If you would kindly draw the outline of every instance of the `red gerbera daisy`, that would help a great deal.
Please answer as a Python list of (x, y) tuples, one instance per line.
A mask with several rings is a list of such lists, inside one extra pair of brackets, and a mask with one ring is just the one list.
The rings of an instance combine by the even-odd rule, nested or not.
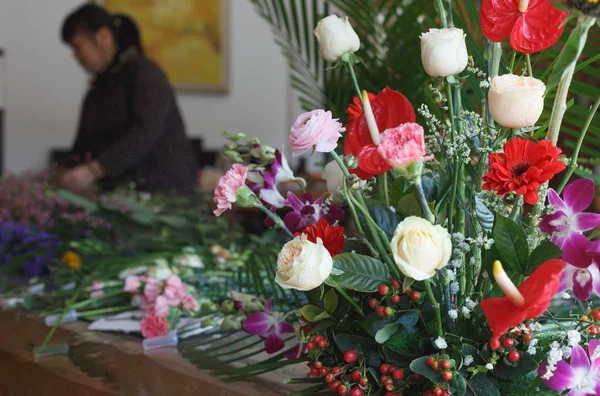
[(561, 149), (555, 146), (548, 140), (543, 140), (536, 143), (523, 138), (514, 138), (504, 144), (503, 153), (492, 153), (489, 157), (490, 165), (488, 165), (489, 172), (483, 178), (484, 183), (483, 190), (495, 190), (498, 195), (503, 196), (511, 191), (524, 196), (525, 202), (532, 205), (538, 202), (538, 192), (540, 185), (548, 181), (555, 175), (565, 169), (566, 165), (558, 160), (562, 155)]
[(340, 253), (344, 245), (345, 241), (343, 233), (345, 228), (340, 225), (332, 226), (323, 219), (320, 219), (317, 223), (306, 227), (302, 232), (297, 232), (294, 236), (299, 236), (303, 234), (307, 235), (307, 239), (313, 243), (317, 243), (317, 238), (321, 238), (324, 246), (328, 250), (332, 257)]
[(510, 35), (510, 45), (514, 50), (528, 54), (538, 52), (548, 48), (556, 42), (564, 30), (563, 22), (569, 13), (561, 11), (554, 7), (549, 0), (483, 0), (481, 4), (480, 19), (482, 31), (485, 37), (494, 42), (500, 42), (504, 40)]
[[(359, 98), (355, 97), (352, 104), (348, 107), (347, 112), (351, 122), (346, 126), (347, 134), (344, 149), (344, 154), (353, 156), (358, 158), (358, 167), (349, 171), (355, 174), (361, 179), (366, 180), (376, 175), (389, 171), (391, 167), (379, 154), (370, 134), (366, 119), (362, 109)], [(416, 121), (416, 114), (409, 100), (399, 92), (386, 88), (377, 95), (369, 94), (370, 102), (377, 125), (380, 132), (390, 128), (394, 128), (404, 123)]]
[[(552, 298), (556, 294), (565, 265), (564, 261), (555, 259), (543, 262), (521, 285), (518, 290), (522, 298), (519, 305), (512, 302), (515, 300), (508, 297), (484, 299), (479, 303), (493, 333), (493, 340), (497, 340), (509, 331), (511, 327), (516, 326), (527, 320), (535, 319), (544, 313), (548, 307)], [(497, 271), (501, 271), (501, 275), (507, 278), (501, 265), (494, 264), (494, 275), (498, 280)], [(503, 285), (498, 282), (504, 291)]]

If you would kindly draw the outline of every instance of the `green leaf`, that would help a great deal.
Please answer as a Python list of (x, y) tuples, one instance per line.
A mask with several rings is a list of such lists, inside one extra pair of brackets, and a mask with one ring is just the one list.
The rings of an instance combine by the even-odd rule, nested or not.
[(335, 337), (335, 342), (339, 349), (343, 352), (353, 349), (359, 354), (362, 353), (367, 353), (371, 351), (378, 351), (378, 344), (372, 339), (349, 334), (340, 334)]
[(410, 367), (411, 371), (425, 377), (434, 383), (443, 383), (444, 381), (441, 375), (441, 371), (436, 371), (429, 367), (426, 363), (428, 356), (423, 356), (416, 359), (411, 362)]
[(161, 215), (156, 217), (156, 220), (170, 226), (174, 228), (182, 228), (189, 227), (190, 223), (186, 218), (178, 216), (172, 215)]
[(460, 396), (464, 396), (466, 392), (467, 387), (467, 383), (465, 379), (460, 373), (455, 373), (457, 374), (454, 374), (450, 383), (456, 390), (456, 393)]
[(393, 236), (395, 230), (397, 226), (400, 222), (400, 218), (396, 213), (389, 209), (379, 204), (371, 205), (368, 203), (370, 213), (372, 217), (375, 222), (385, 233), (389, 240), (391, 240)]
[[(470, 387), (467, 390), (467, 396), (501, 396), (498, 390), (492, 381), (486, 376), (482, 374), (478, 374), (467, 381)], [(469, 389), (473, 389), (474, 393)]]
[(398, 204), (398, 210), (403, 217), (413, 216), (417, 216), (422, 217), (423, 215), (422, 209), (418, 200), (415, 195), (411, 193), (406, 195), (401, 198)]
[(494, 224), (494, 215), (481, 200), (480, 194), (475, 195), (476, 207), (476, 212), (477, 218), (484, 231), (489, 232), (491, 231)]
[(66, 190), (58, 190), (56, 194), (62, 200), (72, 204), (80, 207), (91, 213), (97, 212), (100, 207), (97, 203), (84, 197)]
[(392, 206), (397, 207), (398, 204), (401, 198), (406, 194), (407, 190), (407, 184), (405, 178), (397, 178), (391, 185), (389, 191), (390, 202)]
[(302, 315), (310, 322), (315, 322), (322, 319), (329, 317), (329, 315), (322, 309), (314, 305), (309, 304), (304, 306), (300, 309)]
[(372, 313), (365, 318), (361, 326), (367, 333), (374, 338), (378, 331), (388, 324), (396, 322), (396, 317), (392, 316), (388, 318), (383, 318), (379, 316), (375, 313)]
[(463, 355), (466, 356), (471, 356), (473, 359), (473, 365), (485, 365), (486, 361), (480, 356), (479, 351), (478, 349), (470, 345), (466, 344), (464, 344), (462, 350)]
[(400, 323), (391, 323), (386, 325), (375, 334), (375, 341), (380, 344), (382, 344), (386, 342), (391, 336), (397, 332), (400, 327)]
[(546, 240), (541, 243), (530, 255), (526, 267), (526, 275), (530, 275), (539, 265), (548, 260), (557, 258), (562, 255), (562, 250), (552, 242)]
[(397, 323), (401, 324), (408, 332), (412, 332), (415, 325), (418, 323), (419, 317), (418, 313), (414, 311), (410, 311), (410, 312), (403, 313), (397, 321)]
[(326, 311), (330, 314), (334, 312), (337, 307), (338, 303), (338, 299), (337, 294), (336, 294), (334, 289), (330, 289), (324, 296), (323, 303)]
[(334, 256), (334, 260), (333, 267), (344, 272), (340, 275), (330, 274), (330, 277), (324, 282), (330, 286), (334, 286), (335, 283), (344, 288), (367, 293), (377, 291), (379, 285), (388, 283), (392, 280), (390, 273), (386, 266), (380, 261), (368, 256), (349, 253), (345, 253)]
[(490, 373), (495, 377), (502, 380), (507, 380), (514, 379), (520, 377), (537, 369), (538, 365), (534, 358), (527, 354), (523, 354), (520, 359), (517, 367), (511, 367), (506, 365), (501, 361), (496, 364), (493, 371)]
[(503, 216), (497, 215), (492, 233), (494, 244), (502, 262), (507, 268), (513, 271), (520, 270), (521, 274), (527, 262), (529, 254), (526, 234), (519, 225), (512, 220)]

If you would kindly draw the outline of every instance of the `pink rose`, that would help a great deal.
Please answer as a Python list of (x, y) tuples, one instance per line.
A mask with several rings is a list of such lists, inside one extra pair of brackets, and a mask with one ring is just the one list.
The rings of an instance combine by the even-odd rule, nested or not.
[(166, 317), (162, 316), (155, 315), (154, 313), (148, 313), (140, 322), (140, 327), (142, 335), (146, 338), (152, 338), (166, 335), (169, 330), (169, 326)]
[(168, 316), (169, 309), (169, 305), (166, 298), (163, 296), (158, 296), (156, 299), (154, 306), (154, 311), (155, 315), (160, 316)]
[(139, 291), (140, 284), (140, 280), (137, 276), (131, 275), (133, 276), (129, 276), (125, 279), (124, 290), (124, 291), (133, 294), (137, 294)]
[(310, 150), (314, 147), (315, 151), (322, 152), (331, 152), (336, 148), (338, 140), (345, 129), (337, 119), (333, 119), (331, 111), (325, 111), (321, 109), (305, 113), (299, 116), (291, 129), (291, 134), (287, 142), (293, 150), (293, 156), (296, 157)]
[(183, 298), (182, 302), (184, 306), (187, 311), (198, 311), (199, 309), (199, 305), (197, 301), (194, 297), (193, 295), (189, 294)]
[(162, 282), (155, 278), (148, 278), (145, 285), (144, 290), (144, 296), (146, 297), (147, 301), (151, 303), (155, 301), (161, 291)]
[(426, 156), (425, 151), (424, 130), (419, 124), (413, 123), (404, 123), (397, 127), (385, 130), (380, 136), (380, 144), (378, 147), (378, 152), (386, 161), (390, 165), (395, 168), (403, 168), (415, 161), (427, 161), (433, 159), (433, 155)]
[(236, 194), (238, 190), (245, 185), (248, 171), (247, 168), (239, 164), (233, 164), (232, 168), (221, 178), (215, 190), (213, 201), (217, 205), (217, 209), (213, 212), (216, 216), (220, 216), (225, 211), (232, 208), (232, 203), (236, 202), (237, 197)]

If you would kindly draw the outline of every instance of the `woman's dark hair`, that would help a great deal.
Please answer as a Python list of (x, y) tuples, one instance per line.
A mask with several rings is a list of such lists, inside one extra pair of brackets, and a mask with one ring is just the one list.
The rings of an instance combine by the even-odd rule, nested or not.
[(116, 28), (117, 39), (118, 46), (123, 50), (133, 47), (141, 53), (143, 53), (143, 51), (140, 32), (136, 23), (128, 15), (122, 14), (113, 14), (113, 21)]
[(63, 23), (61, 33), (62, 41), (68, 44), (71, 42), (77, 33), (82, 32), (92, 34), (96, 33), (103, 27), (108, 27), (115, 35), (116, 31), (113, 21), (113, 17), (103, 8), (95, 4), (88, 3), (79, 7), (66, 17)]

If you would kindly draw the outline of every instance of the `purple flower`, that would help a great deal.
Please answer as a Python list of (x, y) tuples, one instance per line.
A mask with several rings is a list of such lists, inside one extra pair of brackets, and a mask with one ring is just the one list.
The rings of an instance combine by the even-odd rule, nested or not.
[(242, 328), (248, 333), (258, 335), (263, 338), (266, 352), (270, 354), (281, 350), (285, 345), (282, 335), (286, 333), (294, 333), (294, 327), (281, 319), (282, 314), (272, 310), (272, 297), (265, 302), (264, 308), (264, 312), (256, 312), (246, 319), (242, 324)]
[(600, 214), (592, 213), (584, 213), (583, 211), (589, 207), (594, 197), (595, 191), (595, 185), (592, 179), (579, 179), (566, 186), (563, 193), (564, 201), (559, 196), (554, 189), (549, 189), (548, 196), (549, 203), (555, 207), (556, 212), (545, 216), (540, 224), (541, 231), (548, 234), (553, 233), (552, 242), (560, 247), (573, 235), (594, 229), (600, 225)]
[(600, 296), (600, 272), (598, 264), (600, 261), (600, 241), (591, 242), (584, 236), (580, 234), (573, 234), (569, 239), (565, 240), (562, 248), (563, 252), (562, 259), (568, 264), (563, 272), (557, 293), (561, 293), (568, 289), (572, 289), (576, 297), (581, 300), (588, 300), (593, 290)]
[(290, 360), (294, 359), (299, 358), (305, 355), (307, 352), (306, 344), (302, 343), (299, 343), (288, 353), (284, 356)]
[(588, 353), (579, 345), (575, 345), (572, 350), (570, 365), (563, 360), (558, 362), (554, 371), (549, 379), (545, 379), (544, 376), (547, 372), (548, 362), (541, 364), (538, 369), (538, 374), (546, 385), (553, 391), (560, 392), (571, 390), (566, 396), (591, 396), (600, 395), (600, 359), (597, 353), (597, 349), (600, 344), (600, 340), (593, 339), (589, 341)]
[(21, 268), (28, 276), (37, 276), (44, 272), (49, 264), (58, 256), (58, 251), (61, 245), (61, 241), (55, 236), (39, 230), (38, 228), (33, 226), (29, 227), (23, 224), (7, 222), (0, 222), (0, 265), (9, 264), (15, 257), (22, 257), (26, 255), (34, 255), (22, 263)]
[(343, 210), (324, 200), (325, 194), (314, 201), (310, 193), (305, 193), (297, 197), (293, 192), (288, 192), (287, 198), (284, 202), (290, 206), (293, 210), (285, 215), (284, 222), (287, 228), (293, 233), (303, 231), (308, 225), (316, 224), (318, 220), (322, 218), (332, 225), (336, 222), (341, 220), (344, 214)]

